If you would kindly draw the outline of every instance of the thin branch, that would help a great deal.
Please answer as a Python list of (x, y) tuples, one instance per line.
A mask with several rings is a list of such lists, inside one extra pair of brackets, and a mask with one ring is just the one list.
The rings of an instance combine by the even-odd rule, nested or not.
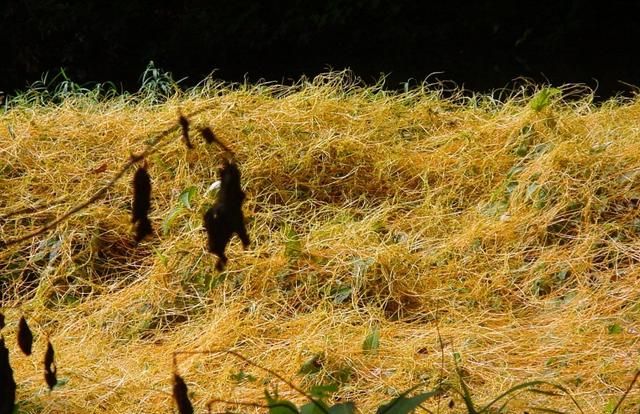
[(636, 382), (640, 376), (640, 370), (638, 371), (637, 371), (627, 389), (617, 404), (611, 412), (611, 414), (615, 414), (618, 409), (626, 398)]
[(10, 212), (3, 216), (0, 216), (0, 221), (3, 221), (14, 216), (18, 215), (22, 215), (31, 214), (48, 209), (53, 205), (57, 205), (62, 203), (66, 201), (71, 196), (65, 195), (54, 201), (50, 202), (42, 201), (33, 206), (30, 206), (16, 210)]
[[(141, 154), (131, 156), (129, 160), (115, 175), (110, 181), (86, 201), (78, 205), (67, 212), (57, 219), (46, 224), (37, 230), (22, 236), (4, 241), (0, 241), (0, 249), (4, 249), (9, 246), (20, 243), (42, 234), (54, 228), (75, 214), (81, 211), (103, 197), (107, 192), (134, 164), (162, 148), (162, 145), (158, 145), (161, 140), (177, 130), (181, 126), (177, 121), (175, 124), (156, 135)], [(191, 117), (198, 115), (214, 105), (207, 105), (187, 115)]]

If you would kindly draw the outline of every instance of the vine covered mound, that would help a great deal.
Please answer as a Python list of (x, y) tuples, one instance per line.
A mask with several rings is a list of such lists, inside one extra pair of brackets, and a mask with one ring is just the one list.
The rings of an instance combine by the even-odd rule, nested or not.
[[(571, 390), (586, 412), (602, 412), (618, 400), (638, 365), (640, 318), (640, 102), (636, 99), (592, 104), (593, 94), (572, 85), (558, 89), (525, 87), (506, 96), (472, 94), (428, 84), (399, 94), (361, 85), (344, 74), (331, 74), (293, 85), (230, 85), (210, 80), (195, 89), (156, 99), (149, 90), (139, 95), (99, 96), (86, 91), (46, 97), (34, 92), (14, 97), (0, 113), (0, 235), (5, 242), (37, 230), (104, 187), (133, 155), (142, 152), (159, 133), (178, 124), (178, 114), (199, 113), (188, 120), (194, 126), (209, 127), (232, 148), (241, 171), (246, 198), (243, 209), (251, 244), (245, 251), (238, 237), (230, 241), (225, 270), (216, 271), (216, 257), (208, 252), (201, 216), (214, 203), (221, 152), (194, 136), (191, 150), (182, 143), (178, 126), (146, 161), (153, 188), (149, 216), (155, 234), (137, 244), (131, 226), (131, 173), (115, 183), (104, 196), (52, 230), (0, 250), (0, 292), (7, 325), (4, 329), (18, 390), (17, 399), (23, 412), (166, 412), (171, 408), (172, 352), (228, 348), (306, 388), (315, 384), (338, 383), (333, 401), (354, 401), (361, 412), (372, 412), (385, 401), (423, 381), (426, 389), (455, 376), (454, 353), (464, 368), (465, 380), (479, 401), (488, 401), (515, 384), (533, 380), (552, 380)], [(197, 413), (212, 399), (260, 401), (266, 384), (245, 379), (265, 375), (229, 355), (182, 355), (177, 363)], [(11, 341), (19, 312), (27, 313), (36, 341), (48, 335), (56, 345), (57, 387), (45, 394), (40, 365), (20, 355)], [(524, 408), (547, 396), (533, 394), (509, 405)], [(374, 352), (363, 352), (363, 342), (375, 331), (379, 341)], [(279, 395), (299, 402), (301, 396), (280, 383)], [(570, 399), (552, 400), (556, 410), (572, 408)], [(624, 406), (639, 404), (640, 394), (632, 390)], [(38, 361), (45, 355), (43, 346), (33, 351)], [(434, 408), (437, 400), (428, 400), (424, 407)]]

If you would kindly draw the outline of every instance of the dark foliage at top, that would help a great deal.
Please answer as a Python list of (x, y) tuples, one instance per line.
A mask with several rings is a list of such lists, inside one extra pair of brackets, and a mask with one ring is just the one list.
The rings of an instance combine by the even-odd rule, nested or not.
[(601, 94), (607, 95), (626, 88), (618, 80), (640, 85), (639, 56), (626, 46), (640, 35), (636, 19), (640, 12), (640, 3), (618, 0), (594, 3), (583, 0), (520, 2), (497, 0), (432, 2), (363, 0), (316, 2), (289, 0), (275, 5), (269, 2), (184, 0), (171, 2), (138, 1), (84, 2), (34, 0), (0, 2), (0, 56), (8, 57), (0, 67), (1, 89), (9, 92), (39, 79), (42, 73), (64, 67), (71, 78), (79, 83), (112, 81), (128, 90), (137, 90), (140, 76), (150, 59), (175, 74), (177, 78), (188, 77), (187, 84), (194, 84), (215, 69), (217, 78), (233, 81), (265, 79), (278, 81), (326, 71), (327, 67), (350, 67), (367, 81), (377, 78), (381, 72), (390, 73), (389, 86), (394, 87), (410, 78), (421, 80), (432, 72), (445, 71), (441, 79), (452, 79), (470, 89), (483, 90), (502, 87), (517, 76), (533, 77), (538, 81), (549, 79), (552, 83), (586, 82), (593, 87), (598, 80)]
[(204, 214), (204, 225), (208, 235), (208, 248), (209, 252), (216, 254), (219, 259), (216, 266), (217, 270), (222, 270), (228, 260), (225, 254), (225, 250), (233, 235), (237, 234), (240, 238), (245, 249), (250, 245), (250, 240), (245, 227), (242, 205), (246, 196), (244, 192), (241, 188), (241, 174), (236, 164), (225, 159), (223, 166), (220, 170), (220, 176), (221, 184), (216, 203)]

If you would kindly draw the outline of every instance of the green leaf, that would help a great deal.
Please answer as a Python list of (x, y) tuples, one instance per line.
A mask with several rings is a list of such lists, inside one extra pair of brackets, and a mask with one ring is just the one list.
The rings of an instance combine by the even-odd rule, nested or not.
[(365, 352), (372, 352), (376, 351), (379, 347), (380, 343), (380, 330), (376, 325), (369, 333), (365, 339), (362, 346)]
[(347, 403), (343, 403), (337, 404), (331, 407), (329, 407), (328, 412), (331, 414), (354, 414), (355, 412), (355, 407), (354, 403), (350, 402), (345, 402)]
[(265, 398), (269, 407), (269, 414), (299, 414), (297, 407), (292, 402), (282, 399), (278, 399), (277, 391), (273, 397), (266, 389), (265, 391)]
[[(551, 396), (559, 396), (558, 394), (545, 391), (539, 389), (538, 386), (543, 385), (549, 386), (559, 390), (568, 395), (582, 414), (582, 410), (573, 397), (568, 392), (565, 388), (557, 384), (539, 380), (536, 380), (519, 384), (502, 393), (492, 401), (478, 411), (479, 413), (490, 412), (489, 409), (499, 401), (514, 394), (519, 391), (524, 390), (543, 394)], [(506, 401), (497, 412), (503, 412), (504, 409), (508, 401)]]
[(499, 216), (508, 210), (509, 205), (508, 200), (500, 199), (495, 201), (488, 203), (483, 207), (482, 212), (485, 216)]
[(604, 413), (607, 414), (611, 414), (617, 405), (617, 401), (612, 399), (611, 398), (603, 408)]
[(353, 268), (354, 278), (359, 280), (363, 280), (369, 267), (376, 261), (372, 258), (368, 258), (356, 257), (353, 261)]
[(241, 370), (242, 371), (236, 372), (238, 373), (233, 373), (230, 375), (231, 379), (232, 380), (237, 383), (243, 382), (246, 381), (253, 382), (257, 381), (257, 378), (251, 374), (249, 374)]
[(453, 353), (454, 363), (457, 364), (461, 364), (462, 362), (462, 358), (460, 353), (459, 352), (455, 352)]
[(619, 324), (615, 323), (613, 324), (608, 326), (608, 334), (621, 334), (623, 331), (623, 329)]
[(161, 167), (163, 171), (167, 173), (173, 178), (175, 178), (176, 174), (174, 168), (163, 160), (161, 157), (156, 154), (155, 153), (152, 157), (153, 165), (155, 166), (157, 165)]
[(526, 195), (528, 199), (534, 201), (533, 196), (536, 192), (540, 186), (538, 183), (534, 182), (533, 182), (529, 184), (527, 188)]
[(193, 199), (197, 194), (197, 187), (194, 186), (190, 186), (183, 190), (179, 196), (180, 203), (185, 207), (190, 210), (192, 208), (191, 206), (191, 202)]
[(518, 146), (515, 151), (516, 155), (523, 157), (527, 155), (529, 151), (529, 145), (527, 142), (523, 141)]
[(269, 402), (269, 414), (300, 414), (297, 408), (292, 402), (285, 400), (274, 400), (271, 402)]
[(65, 378), (67, 377), (63, 378), (59, 378), (56, 383), (55, 386), (56, 388), (61, 387), (65, 385), (69, 382), (69, 378)]
[(530, 107), (536, 112), (540, 112), (552, 103), (552, 99), (554, 96), (561, 95), (562, 91), (557, 88), (543, 88), (533, 97), (530, 103)]
[(306, 404), (301, 407), (300, 414), (325, 414), (328, 409), (327, 405), (324, 402), (315, 400), (317, 401), (313, 402), (310, 402)]
[(555, 277), (557, 281), (561, 282), (565, 282), (570, 274), (570, 270), (568, 269), (564, 269), (556, 273)]
[(319, 372), (323, 367), (322, 360), (324, 358), (324, 354), (320, 353), (314, 355), (308, 360), (303, 364), (298, 373), (304, 375), (315, 373)]
[(354, 289), (350, 286), (342, 286), (335, 291), (333, 295), (333, 300), (336, 304), (340, 304), (345, 302), (346, 300), (350, 298), (353, 290)]
[(551, 195), (551, 192), (547, 188), (541, 187), (538, 192), (538, 196), (536, 201), (535, 201), (534, 205), (537, 209), (541, 209), (545, 207), (547, 204)]
[(395, 399), (386, 404), (381, 405), (376, 412), (376, 414), (408, 414), (412, 412), (421, 404), (428, 399), (440, 393), (440, 390), (434, 390), (409, 398), (406, 397), (407, 393), (404, 393)]
[(314, 386), (309, 390), (309, 394), (313, 397), (317, 399), (323, 399), (327, 398), (338, 390), (338, 384), (328, 384), (326, 385), (320, 385)]
[(163, 265), (163, 266), (167, 266), (168, 264), (168, 257), (165, 255), (159, 250), (152, 246), (152, 248), (158, 259)]
[(302, 250), (302, 245), (300, 236), (296, 232), (291, 226), (287, 225), (285, 228), (285, 257), (289, 258), (294, 259), (299, 257)]
[(162, 223), (162, 232), (163, 236), (169, 235), (168, 234), (173, 223), (183, 210), (184, 209), (181, 205), (177, 205), (179, 206), (174, 207), (165, 218)]
[(517, 165), (512, 166), (508, 172), (507, 173), (507, 178), (509, 179), (514, 177), (524, 170), (524, 167), (520, 166), (522, 165), (515, 164)]

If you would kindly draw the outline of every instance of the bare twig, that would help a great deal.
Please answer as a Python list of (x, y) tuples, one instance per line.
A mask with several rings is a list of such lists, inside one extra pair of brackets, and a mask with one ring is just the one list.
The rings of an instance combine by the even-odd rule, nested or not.
[(52, 202), (43, 201), (33, 206), (26, 207), (16, 210), (12, 211), (3, 216), (0, 216), (0, 221), (2, 221), (17, 215), (21, 215), (32, 214), (50, 208), (54, 205), (60, 204), (68, 200), (70, 196), (65, 195)]
[(636, 382), (640, 376), (640, 369), (638, 372), (637, 370), (632, 380), (627, 389), (612, 411), (611, 410), (611, 414), (615, 414), (618, 409), (626, 398)]

